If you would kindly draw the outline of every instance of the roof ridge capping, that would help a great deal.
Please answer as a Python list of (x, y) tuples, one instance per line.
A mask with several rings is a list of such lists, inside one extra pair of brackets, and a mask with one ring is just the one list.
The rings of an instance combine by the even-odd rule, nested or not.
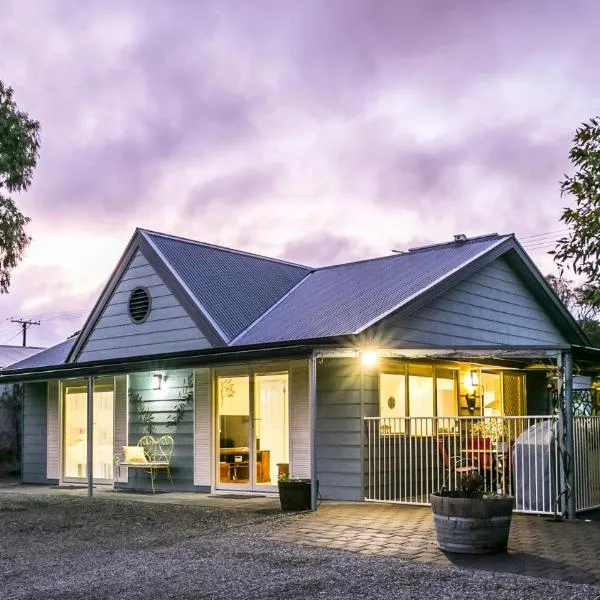
[(310, 271), (315, 269), (309, 266), (259, 254), (219, 245), (165, 233), (137, 227), (139, 228), (135, 229), (144, 235), (156, 236), (169, 239), (176, 241), (202, 246), (222, 251), (269, 261)]
[(335, 268), (348, 267), (364, 263), (395, 259), (401, 257), (415, 254), (415, 253), (441, 249), (445, 248), (462, 246), (474, 242), (480, 242), (485, 240), (494, 241), (506, 240), (511, 238), (515, 239), (514, 233), (506, 234), (492, 233), (478, 236), (470, 237), (455, 236), (455, 240), (417, 247), (402, 251), (396, 250), (391, 254), (353, 261), (333, 264), (315, 268), (314, 271), (322, 271)]
[(515, 233), (505, 234), (499, 234), (495, 232), (493, 233), (485, 234), (477, 236), (468, 237), (464, 234), (458, 234), (454, 235), (454, 239), (450, 241), (420, 246), (410, 248), (405, 252), (412, 253), (435, 249), (440, 249), (446, 247), (458, 246), (475, 242), (481, 242), (481, 241), (515, 237)]

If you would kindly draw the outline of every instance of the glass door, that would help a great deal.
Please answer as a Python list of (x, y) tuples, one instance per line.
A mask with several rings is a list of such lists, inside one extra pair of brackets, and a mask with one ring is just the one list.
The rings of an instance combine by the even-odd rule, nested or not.
[(239, 488), (249, 488), (251, 484), (250, 472), (251, 449), (250, 438), (251, 434), (250, 419), (250, 377), (245, 374), (235, 376), (217, 376), (217, 386), (218, 450), (219, 454), (218, 487)]
[[(88, 471), (87, 458), (87, 389), (85, 380), (64, 382), (63, 390), (63, 481), (77, 481), (86, 480)], [(95, 481), (102, 482), (113, 481), (113, 406), (114, 398), (112, 377), (95, 381), (93, 401), (94, 405), (93, 444), (93, 477)]]
[(219, 375), (216, 380), (218, 448), (217, 488), (267, 491), (268, 487), (276, 488), (279, 471), (287, 472), (289, 461), (288, 386), (288, 373), (275, 373)]
[(279, 472), (288, 472), (289, 466), (288, 385), (288, 373), (274, 374), (256, 375), (255, 380), (254, 409), (254, 434), (256, 453), (255, 473), (256, 487), (276, 486)]

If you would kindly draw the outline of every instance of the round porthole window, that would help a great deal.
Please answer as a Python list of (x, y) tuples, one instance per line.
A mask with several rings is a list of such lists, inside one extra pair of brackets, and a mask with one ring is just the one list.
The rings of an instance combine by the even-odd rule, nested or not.
[(392, 396), (391, 395), (388, 399), (388, 406), (390, 409), (394, 409), (396, 404), (396, 401), (394, 397)]
[(151, 298), (146, 288), (138, 287), (133, 290), (130, 294), (128, 304), (128, 311), (130, 317), (134, 323), (141, 323), (146, 320), (149, 314), (151, 306)]

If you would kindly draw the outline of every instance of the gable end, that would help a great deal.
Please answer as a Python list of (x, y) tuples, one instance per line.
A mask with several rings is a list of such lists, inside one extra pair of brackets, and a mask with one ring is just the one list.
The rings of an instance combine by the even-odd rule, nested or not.
[(509, 346), (565, 346), (570, 342), (552, 317), (547, 307), (532, 292), (505, 257), (498, 257), (425, 304), (418, 307), (411, 313), (398, 313), (383, 320), (374, 328), (392, 347), (414, 347)]

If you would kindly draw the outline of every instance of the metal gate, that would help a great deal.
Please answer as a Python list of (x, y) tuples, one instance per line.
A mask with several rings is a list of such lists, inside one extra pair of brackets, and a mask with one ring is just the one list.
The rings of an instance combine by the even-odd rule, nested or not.
[(576, 511), (584, 511), (600, 507), (600, 416), (574, 416), (574, 459), (573, 463), (575, 486), (575, 501)]

